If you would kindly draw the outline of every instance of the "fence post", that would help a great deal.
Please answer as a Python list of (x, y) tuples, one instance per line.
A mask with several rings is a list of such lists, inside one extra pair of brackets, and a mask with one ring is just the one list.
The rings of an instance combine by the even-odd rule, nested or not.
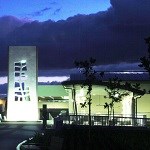
[(43, 124), (43, 129), (46, 129), (47, 125), (48, 112), (47, 111), (47, 105), (45, 104), (43, 104), (42, 114)]

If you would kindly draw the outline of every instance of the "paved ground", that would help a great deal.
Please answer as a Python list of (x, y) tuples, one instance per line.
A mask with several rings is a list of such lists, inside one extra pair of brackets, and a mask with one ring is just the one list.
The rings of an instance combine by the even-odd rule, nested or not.
[(17, 145), (21, 142), (28, 138), (33, 136), (34, 135), (36, 131), (41, 131), (42, 127), (42, 124), (39, 122), (1, 122), (0, 125), (0, 150), (15, 150)]

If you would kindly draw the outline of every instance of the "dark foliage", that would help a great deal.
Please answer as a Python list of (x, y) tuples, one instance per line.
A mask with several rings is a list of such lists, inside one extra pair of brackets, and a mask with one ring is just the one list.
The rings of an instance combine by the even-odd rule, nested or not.
[[(111, 115), (112, 111), (114, 108), (114, 104), (122, 101), (122, 98), (130, 94), (128, 93), (130, 92), (125, 91), (121, 91), (120, 87), (122, 86), (122, 81), (116, 77), (117, 78), (109, 79), (109, 80), (105, 89), (106, 93), (107, 91), (107, 96), (104, 96), (104, 98), (107, 98), (111, 100), (110, 103), (108, 103), (106, 102), (104, 106), (104, 108), (107, 108), (108, 110), (108, 116)], [(109, 111), (110, 109), (110, 113)]]
[(89, 110), (89, 126), (91, 126), (91, 111), (92, 97), (91, 99), (92, 95), (91, 95), (93, 83), (96, 79), (96, 73), (97, 73), (93, 68), (94, 63), (95, 65), (96, 59), (90, 58), (89, 60), (81, 61), (75, 61), (75, 65), (84, 76), (85, 77), (85, 81), (81, 86), (82, 88), (86, 87), (87, 89), (86, 97), (86, 101), (84, 103), (80, 103), (80, 104), (82, 108), (87, 106), (88, 104), (89, 108), (88, 106)]
[(150, 37), (146, 38), (145, 37), (145, 42), (148, 46), (148, 56), (141, 57), (140, 60), (141, 64), (139, 64), (139, 67), (141, 67), (145, 69), (147, 72), (148, 70), (149, 76), (150, 74)]
[(61, 138), (63, 138), (63, 143), (62, 150), (101, 150), (136, 150), (134, 149), (141, 150), (148, 150), (150, 147), (150, 142), (149, 144), (150, 138), (150, 132), (149, 128), (137, 127), (105, 127), (95, 126), (91, 127), (91, 147), (89, 147), (88, 140), (88, 126), (77, 126), (71, 125), (73, 126), (68, 125), (70, 126), (65, 126), (60, 130), (46, 130), (45, 134), (43, 136), (43, 140), (42, 138), (43, 145), (40, 146), (44, 149), (48, 150), (51, 144), (51, 138), (54, 136)]

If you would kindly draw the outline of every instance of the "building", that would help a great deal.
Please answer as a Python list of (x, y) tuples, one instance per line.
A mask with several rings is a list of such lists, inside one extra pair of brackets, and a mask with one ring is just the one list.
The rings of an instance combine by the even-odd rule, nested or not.
[[(42, 109), (43, 105), (47, 105), (48, 111), (51, 117), (55, 117), (60, 114), (79, 115), (88, 115), (88, 108), (82, 108), (81, 105), (86, 99), (87, 89), (81, 87), (81, 86), (85, 79), (81, 74), (74, 74), (70, 75), (70, 80), (62, 83), (62, 85), (37, 85), (37, 73), (38, 69), (37, 58), (37, 52), (35, 46), (9, 46), (9, 66), (8, 87), (7, 110), (7, 120), (12, 121), (35, 121), (42, 118)], [(114, 104), (114, 114), (119, 116), (128, 117), (145, 117), (150, 118), (150, 108), (149, 110), (150, 103), (149, 99), (150, 99), (149, 89), (150, 85), (150, 78), (146, 72), (133, 72), (106, 72), (103, 79), (103, 82), (97, 82), (93, 83), (92, 91), (92, 95), (91, 114), (94, 116), (108, 116), (108, 110), (104, 108), (104, 104), (111, 100), (104, 98), (108, 95), (105, 89), (108, 81), (108, 80), (117, 76), (120, 79), (124, 82), (129, 82), (132, 84), (140, 83), (140, 89), (137, 91), (139, 92), (146, 88), (147, 92), (139, 97), (135, 97), (133, 101), (133, 97), (137, 92), (130, 89), (119, 88), (123, 91), (128, 91), (129, 94), (123, 98), (121, 102)]]
[[(148, 92), (150, 89), (150, 82), (148, 74), (145, 72), (106, 72), (104, 76), (103, 80), (105, 83), (111, 78), (117, 77), (123, 81), (125, 84), (125, 82), (129, 82), (134, 85), (136, 84), (140, 84), (140, 88), (139, 92), (143, 91), (145, 89), (147, 92), (143, 95), (139, 97), (135, 97), (135, 100), (133, 104), (133, 97), (134, 93), (136, 94), (137, 90), (135, 91), (127, 89), (122, 89), (122, 91), (128, 91), (129, 95), (125, 96), (122, 100), (121, 102), (115, 104), (114, 107), (114, 111), (115, 115), (125, 116), (134, 117), (146, 117), (150, 118), (150, 108), (149, 110), (150, 104), (150, 93)], [(85, 102), (86, 96), (86, 92), (87, 92), (86, 88), (81, 88), (81, 86), (84, 80), (83, 76), (79, 74), (75, 74), (70, 76), (70, 81), (67, 81), (63, 83), (64, 87), (69, 93), (69, 113), (71, 114), (75, 113), (75, 109), (74, 102), (76, 102), (78, 115), (79, 114), (88, 114), (88, 107), (86, 108), (81, 108), (80, 102), (81, 103)], [(105, 103), (110, 101), (110, 99), (104, 98), (107, 96), (107, 92), (105, 90), (107, 84), (104, 84), (96, 82), (97, 83), (93, 83), (92, 94), (92, 100), (91, 111), (92, 115), (107, 115), (107, 109), (104, 109), (104, 105)]]
[(62, 85), (38, 85), (38, 104), (40, 119), (42, 119), (42, 111), (43, 105), (47, 105), (48, 112), (49, 112), (52, 117), (56, 117), (63, 111), (65, 111), (67, 115), (69, 108), (69, 97), (67, 92)]

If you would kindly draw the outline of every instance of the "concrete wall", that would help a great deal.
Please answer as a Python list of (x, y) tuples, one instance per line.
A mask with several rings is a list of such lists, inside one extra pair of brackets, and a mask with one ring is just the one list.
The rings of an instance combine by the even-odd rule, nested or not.
[[(109, 99), (105, 99), (104, 96), (105, 95), (93, 95), (92, 97), (91, 112), (93, 115), (107, 115), (107, 111), (108, 113), (107, 109), (104, 109), (104, 105), (106, 101), (107, 102), (109, 103), (110, 101)], [(116, 114), (121, 114), (122, 110), (122, 104), (120, 103), (117, 103), (114, 105), (115, 111)], [(83, 113), (88, 114), (88, 105), (87, 108), (81, 108), (81, 106), (82, 105), (78, 104), (78, 111), (79, 115), (81, 112), (81, 114)]]
[(150, 118), (150, 94), (146, 94), (143, 96), (139, 99), (138, 98), (137, 105), (137, 109), (138, 115), (147, 115), (148, 118)]
[(9, 49), (9, 68), (8, 73), (9, 71), (8, 78), (8, 95), (7, 116), (7, 120), (12, 121), (31, 121), (38, 120), (38, 111), (37, 90), (37, 65), (38, 67), (37, 60), (37, 54), (36, 47), (34, 46), (10, 46)]
[(47, 108), (58, 109), (63, 108), (68, 109), (68, 107), (69, 103), (67, 102), (39, 102), (38, 105), (39, 108), (43, 108), (43, 104), (46, 104), (47, 106)]
[[(103, 105), (106, 103), (104, 102), (108, 102), (109, 104), (110, 100), (109, 99), (105, 99), (104, 96), (105, 95), (92, 95), (92, 97), (91, 112), (94, 116), (95, 114), (99, 115), (103, 115), (107, 114), (107, 110), (106, 108), (105, 110)], [(150, 117), (150, 94), (146, 94), (139, 99), (138, 98), (137, 111), (138, 116), (139, 116), (143, 117), (141, 116), (146, 115), (149, 119)], [(115, 113), (116, 114), (123, 114), (123, 101), (118, 103), (115, 103), (114, 107)], [(85, 108), (81, 108), (81, 106), (78, 102), (77, 106), (78, 110), (78, 114), (88, 114), (88, 106)], [(73, 112), (73, 110), (70, 104), (69, 109), (70, 109), (69, 112)], [(131, 109), (131, 107), (127, 107), (127, 109)], [(127, 110), (127, 112), (130, 112), (130, 110)], [(127, 114), (130, 115), (132, 114)], [(124, 100), (126, 100), (125, 98)]]

